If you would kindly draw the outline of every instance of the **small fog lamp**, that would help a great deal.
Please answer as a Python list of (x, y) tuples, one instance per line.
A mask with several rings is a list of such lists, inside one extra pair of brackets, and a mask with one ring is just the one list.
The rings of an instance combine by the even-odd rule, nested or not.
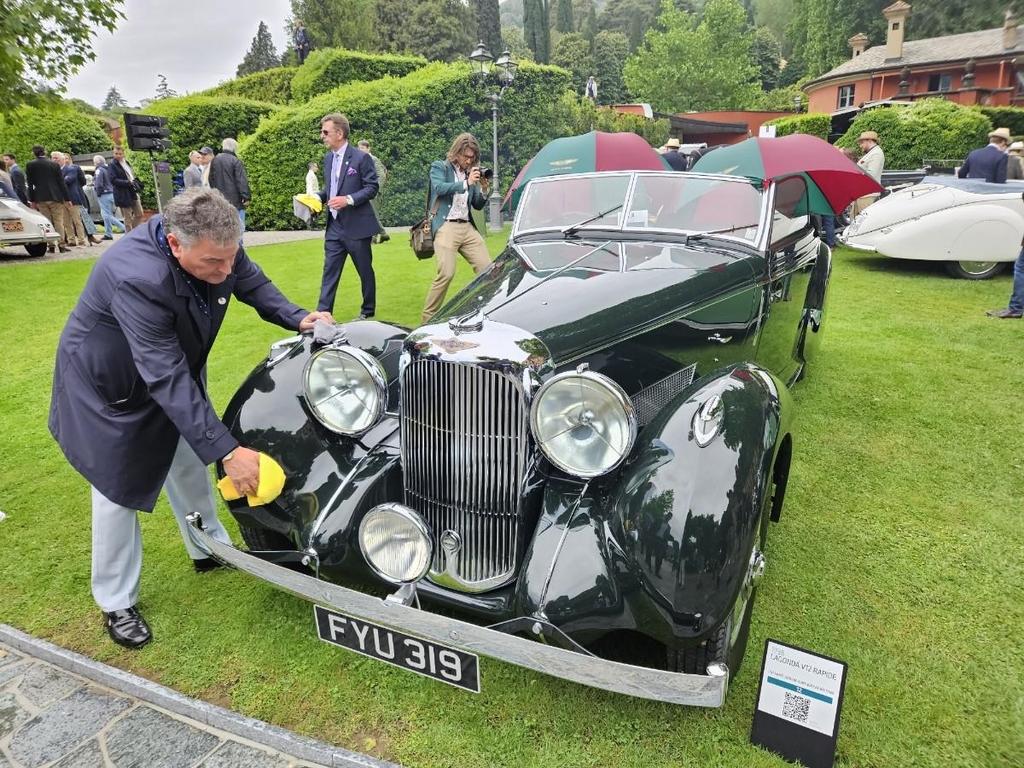
[(433, 557), (433, 542), (429, 527), (417, 512), (401, 504), (389, 503), (376, 506), (366, 513), (359, 527), (358, 539), (361, 550), (368, 564), (382, 578), (394, 584), (405, 584), (417, 582), (428, 573)]

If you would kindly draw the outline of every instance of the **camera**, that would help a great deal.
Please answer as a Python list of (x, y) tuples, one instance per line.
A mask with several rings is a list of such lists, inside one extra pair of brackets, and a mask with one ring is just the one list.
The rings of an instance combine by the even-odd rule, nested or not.
[(480, 166), (478, 166), (473, 169), (478, 171), (482, 179), (489, 181), (493, 178), (493, 171), (492, 169)]

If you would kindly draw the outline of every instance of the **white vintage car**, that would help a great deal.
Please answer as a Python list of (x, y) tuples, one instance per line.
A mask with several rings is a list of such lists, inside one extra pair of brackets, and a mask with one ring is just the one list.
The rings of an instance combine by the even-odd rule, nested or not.
[(950, 176), (927, 176), (919, 183), (886, 196), (863, 211), (839, 237), (839, 242), (854, 249), (878, 253), (891, 258), (945, 262), (950, 275), (966, 279), (986, 279), (1003, 271), (1008, 263), (1015, 261), (1020, 251), (1024, 232), (1024, 181), (1011, 181), (999, 184)]
[(51, 223), (43, 214), (0, 192), (0, 256), (6, 256), (10, 246), (23, 246), (30, 257), (40, 257), (45, 255), (48, 245), (56, 245), (60, 236)]

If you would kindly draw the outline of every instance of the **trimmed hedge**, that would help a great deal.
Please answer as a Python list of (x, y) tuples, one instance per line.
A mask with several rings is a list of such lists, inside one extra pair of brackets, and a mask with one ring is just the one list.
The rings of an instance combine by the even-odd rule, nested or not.
[(831, 124), (831, 116), (826, 113), (810, 113), (777, 118), (767, 121), (764, 125), (774, 125), (776, 129), (776, 136), (780, 137), (798, 133), (816, 136), (824, 140), (828, 140)]
[(289, 103), (292, 97), (291, 83), (293, 78), (298, 71), (298, 67), (277, 67), (247, 75), (224, 83), (201, 93), (200, 96), (234, 96), (246, 99), (281, 105)]
[(848, 130), (835, 144), (841, 147), (855, 146), (859, 135), (864, 131), (875, 131), (879, 136), (879, 142), (885, 154), (885, 168), (892, 170), (909, 170), (921, 167), (923, 159), (941, 159), (964, 158), (968, 152), (987, 143), (987, 134), (993, 129), (990, 120), (977, 109), (961, 106), (943, 98), (932, 98), (919, 101), (910, 106), (877, 107), (863, 112), (855, 119)]
[(1024, 108), (1012, 107), (992, 107), (982, 106), (973, 108), (989, 119), (993, 127), (1008, 127), (1012, 135), (1018, 137), (1024, 134)]
[(95, 116), (85, 115), (65, 105), (41, 108), (23, 107), (5, 117), (0, 117), (0, 153), (10, 152), (15, 155), (22, 169), (32, 157), (31, 147), (40, 143), (49, 152), (56, 150), (72, 154), (91, 154), (112, 149), (113, 143), (108, 134), (101, 128), (100, 121)]
[[(247, 167), (254, 197), (247, 213), (247, 224), (254, 229), (297, 229), (303, 225), (292, 213), (292, 196), (303, 191), (308, 162), (321, 166), (324, 150), (319, 138), (320, 119), (342, 107), (352, 126), (351, 142), (368, 138), (377, 157), (389, 168), (389, 177), (380, 197), (380, 215), (385, 225), (408, 225), (424, 214), (427, 176), (430, 162), (444, 157), (452, 140), (459, 132), (470, 131), (480, 140), (485, 165), (492, 165), (490, 107), (467, 64), (432, 63), (402, 78), (386, 77), (377, 81), (348, 84), (293, 108), (283, 109), (263, 122), (241, 147), (240, 154)], [(502, 98), (499, 125), (501, 191), (505, 191), (517, 172), (547, 141), (571, 132), (570, 125), (553, 105), (559, 102), (569, 85), (570, 74), (560, 68), (522, 63), (515, 84)]]
[(304, 102), (316, 96), (325, 94), (345, 84), (372, 81), (388, 76), (400, 78), (424, 66), (428, 62), (421, 57), (386, 54), (369, 54), (338, 48), (330, 48), (312, 51), (302, 66), (298, 68), (291, 82), (292, 99), (297, 102)]
[[(155, 155), (156, 159), (170, 162), (173, 174), (189, 166), (188, 153), (207, 145), (219, 152), (223, 138), (236, 138), (240, 143), (245, 136), (254, 132), (263, 118), (279, 109), (277, 105), (234, 97), (217, 97), (196, 95), (157, 101), (148, 106), (142, 113), (167, 117), (172, 147), (169, 151)], [(148, 152), (126, 151), (127, 159), (146, 186), (141, 197), (144, 208), (156, 209), (156, 202), (150, 169), (150, 157)]]

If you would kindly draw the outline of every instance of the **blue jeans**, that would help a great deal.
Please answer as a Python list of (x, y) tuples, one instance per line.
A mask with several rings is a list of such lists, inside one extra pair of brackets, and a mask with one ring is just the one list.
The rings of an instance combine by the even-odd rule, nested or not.
[(1011, 311), (1018, 312), (1024, 312), (1024, 249), (1023, 247), (1014, 265), (1014, 277), (1012, 293), (1008, 306)]
[(112, 228), (117, 226), (123, 233), (125, 230), (125, 225), (113, 215), (112, 211), (114, 204), (114, 197), (112, 192), (97, 196), (104, 221), (106, 236), (112, 237)]
[(836, 244), (836, 234), (835, 217), (830, 215), (823, 215), (823, 224), (826, 244), (830, 247), (834, 247)]
[(243, 245), (243, 241), (246, 224), (246, 209), (238, 209), (239, 218), (241, 225), (241, 233), (239, 240), (239, 246)]

